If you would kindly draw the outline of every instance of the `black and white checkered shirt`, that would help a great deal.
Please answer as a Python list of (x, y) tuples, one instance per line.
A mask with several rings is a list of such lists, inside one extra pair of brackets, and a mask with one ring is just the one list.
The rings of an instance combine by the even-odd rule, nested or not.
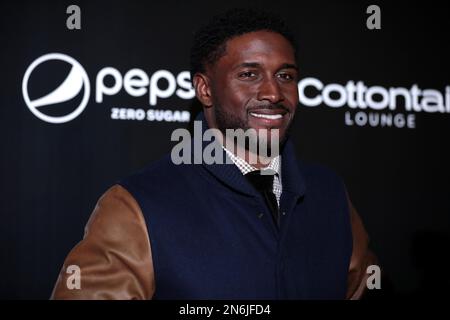
[(237, 166), (242, 173), (244, 175), (250, 172), (259, 170), (263, 171), (267, 170), (271, 170), (275, 171), (274, 179), (273, 184), (273, 193), (275, 194), (277, 201), (279, 207), (280, 201), (282, 191), (281, 174), (281, 154), (272, 159), (268, 166), (262, 169), (258, 169), (251, 165), (243, 159), (235, 155), (230, 151), (223, 146), (222, 147), (235, 165)]

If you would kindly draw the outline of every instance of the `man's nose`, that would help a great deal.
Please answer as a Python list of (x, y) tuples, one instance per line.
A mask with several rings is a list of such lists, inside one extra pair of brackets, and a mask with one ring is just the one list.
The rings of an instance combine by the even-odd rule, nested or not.
[(284, 100), (283, 95), (280, 89), (280, 87), (276, 79), (272, 78), (268, 78), (270, 79), (266, 79), (262, 82), (258, 92), (258, 97), (257, 97), (259, 101), (266, 100), (270, 101), (272, 103), (276, 103), (280, 102)]

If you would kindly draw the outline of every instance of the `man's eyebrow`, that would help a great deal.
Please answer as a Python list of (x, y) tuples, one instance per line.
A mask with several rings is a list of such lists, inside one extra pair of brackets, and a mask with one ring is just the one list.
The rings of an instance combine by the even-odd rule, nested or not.
[[(234, 69), (239, 69), (237, 68), (245, 67), (256, 68), (261, 67), (261, 64), (257, 62), (243, 62), (235, 67)], [(297, 65), (289, 63), (285, 63), (281, 65), (279, 69), (295, 69), (298, 73), (299, 71), (299, 69)]]
[(256, 68), (261, 66), (261, 64), (256, 62), (244, 62), (240, 64), (235, 67), (235, 69), (243, 67), (247, 67)]
[(299, 71), (299, 69), (297, 65), (288, 63), (286, 63), (282, 65), (280, 69), (295, 69), (298, 73)]

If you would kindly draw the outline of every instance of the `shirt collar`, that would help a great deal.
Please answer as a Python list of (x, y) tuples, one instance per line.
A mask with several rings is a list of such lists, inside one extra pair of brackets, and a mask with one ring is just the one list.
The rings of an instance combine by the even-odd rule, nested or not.
[(248, 163), (248, 162), (240, 157), (239, 157), (234, 154), (229, 150), (222, 145), (222, 147), (226, 153), (230, 158), (234, 164), (238, 167), (242, 174), (244, 175), (250, 172), (261, 170), (263, 171), (263, 172), (267, 170), (271, 170), (275, 172), (275, 174), (281, 177), (281, 155), (278, 155), (272, 159), (271, 160), (268, 166), (260, 169), (257, 168)]

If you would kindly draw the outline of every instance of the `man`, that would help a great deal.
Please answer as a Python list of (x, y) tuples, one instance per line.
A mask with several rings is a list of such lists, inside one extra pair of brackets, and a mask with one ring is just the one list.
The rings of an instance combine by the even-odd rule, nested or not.
[[(219, 141), (223, 155), (230, 163), (175, 164), (169, 155), (109, 189), (100, 199), (87, 225), (84, 239), (68, 255), (52, 295), (56, 299), (328, 299), (359, 298), (365, 289), (366, 268), (374, 259), (367, 247), (368, 238), (358, 215), (349, 201), (342, 181), (329, 169), (300, 163), (295, 157), (289, 131), (298, 102), (298, 69), (295, 57), (295, 43), (284, 23), (276, 17), (259, 11), (236, 9), (215, 18), (196, 33), (191, 55), (191, 68), (196, 95), (205, 110), (200, 116), (204, 131), (208, 128), (218, 129), (223, 135)], [(256, 162), (249, 163), (251, 150), (248, 143), (229, 149), (225, 135), (226, 129), (254, 130), (258, 133), (276, 132), (281, 153), (264, 158), (257, 153)], [(65, 271), (72, 264), (81, 268), (81, 289), (69, 290), (66, 284), (69, 275)], [(255, 140), (271, 142), (272, 136), (256, 135)]]

